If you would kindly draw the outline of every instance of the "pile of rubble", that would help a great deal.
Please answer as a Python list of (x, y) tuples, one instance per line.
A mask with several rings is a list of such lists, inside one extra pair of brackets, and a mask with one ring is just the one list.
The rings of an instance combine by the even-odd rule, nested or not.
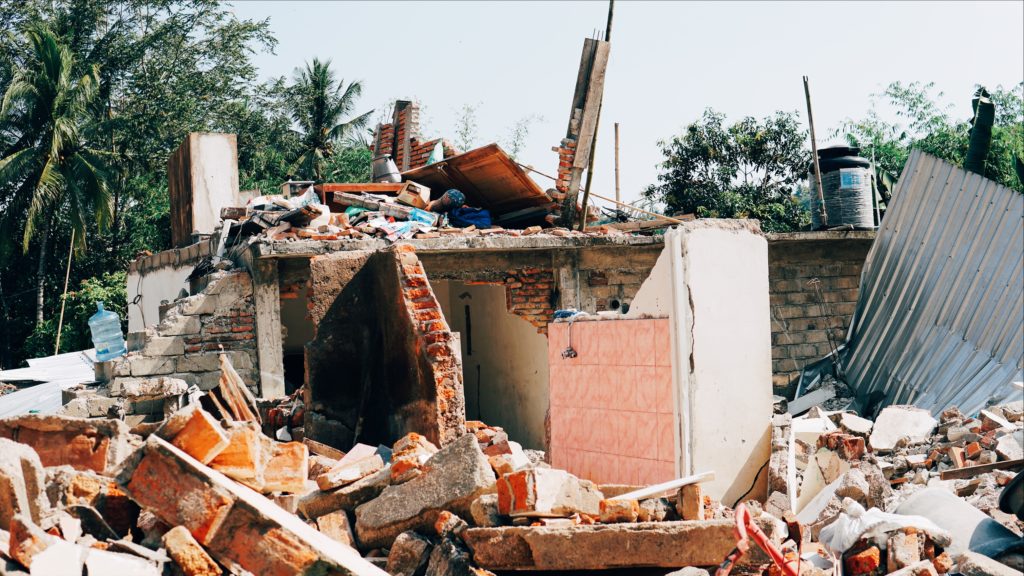
[[(773, 431), (773, 451), (769, 466), (769, 498), (764, 507), (770, 513), (784, 517), (798, 511), (792, 518), (808, 531), (808, 537), (842, 558), (844, 573), (850, 576), (891, 573), (908, 574), (962, 573), (1011, 574), (1015, 572), (987, 557), (996, 558), (1019, 571), (1024, 566), (1023, 520), (999, 507), (1001, 493), (1024, 465), (1022, 450), (1024, 443), (1023, 401), (983, 409), (977, 417), (967, 417), (954, 407), (945, 410), (937, 421), (926, 411), (909, 406), (890, 406), (881, 411), (875, 422), (843, 411), (828, 412), (815, 407), (802, 417), (776, 416)], [(972, 572), (953, 566), (958, 557), (962, 562), (986, 564), (990, 567)]]

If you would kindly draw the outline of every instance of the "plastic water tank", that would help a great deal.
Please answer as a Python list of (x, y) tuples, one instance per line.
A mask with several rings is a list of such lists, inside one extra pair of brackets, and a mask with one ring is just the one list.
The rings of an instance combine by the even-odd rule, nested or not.
[(126, 353), (126, 347), (119, 317), (115, 312), (105, 310), (102, 302), (97, 302), (98, 311), (88, 321), (90, 327), (93, 344), (96, 351), (96, 358), (98, 362), (102, 362), (114, 359)]
[[(859, 148), (846, 146), (834, 146), (818, 150), (819, 163), (822, 173), (822, 188), (825, 204), (828, 228), (847, 224), (859, 229), (870, 229), (875, 227), (872, 200), (872, 193), (870, 161), (858, 156)], [(811, 217), (813, 230), (822, 227), (813, 161), (809, 166), (809, 186), (811, 193)]]

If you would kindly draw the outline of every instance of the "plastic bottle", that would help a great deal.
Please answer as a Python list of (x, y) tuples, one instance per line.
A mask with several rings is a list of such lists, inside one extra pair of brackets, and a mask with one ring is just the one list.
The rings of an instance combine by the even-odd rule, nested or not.
[(93, 344), (95, 348), (97, 361), (102, 362), (114, 359), (126, 353), (126, 348), (119, 317), (115, 312), (104, 310), (103, 302), (96, 302), (98, 310), (88, 321), (90, 327)]

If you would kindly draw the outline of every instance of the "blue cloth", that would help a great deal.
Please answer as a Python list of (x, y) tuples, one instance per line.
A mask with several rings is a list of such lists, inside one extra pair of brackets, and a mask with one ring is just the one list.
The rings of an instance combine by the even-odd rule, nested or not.
[(464, 228), (473, 225), (480, 229), (490, 228), (492, 224), (491, 217), (489, 211), (481, 208), (467, 207), (460, 207), (452, 210), (448, 213), (450, 223), (456, 227)]

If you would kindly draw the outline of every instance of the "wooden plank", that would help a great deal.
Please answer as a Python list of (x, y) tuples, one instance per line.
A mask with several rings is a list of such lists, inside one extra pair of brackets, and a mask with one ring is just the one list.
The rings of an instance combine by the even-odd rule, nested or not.
[(597, 40), (591, 39), (585, 39), (583, 46), (577, 80), (575, 86), (566, 134), (567, 137), (576, 138), (579, 133), (579, 123), (573, 121), (576, 115), (576, 110), (582, 110), (585, 104), (589, 84), (590, 72), (593, 67), (593, 62)]
[[(576, 222), (578, 197), (583, 173), (588, 164), (596, 131), (603, 93), (603, 88), (610, 49), (609, 42), (587, 39), (584, 44), (593, 43), (594, 53), (587, 76), (587, 91), (578, 133), (568, 189), (562, 207), (561, 224), (572, 229)], [(589, 64), (584, 57), (581, 62), (581, 72)], [(577, 108), (574, 95), (573, 114)], [(572, 119), (570, 119), (570, 130), (572, 127)]]
[(304, 438), (303, 442), (308, 448), (311, 453), (335, 460), (341, 460), (345, 455), (346, 453), (333, 447), (308, 438)]
[(1017, 459), (1019, 460), (1003, 461), (987, 464), (947, 470), (940, 472), (940, 480), (962, 479), (971, 477), (996, 470), (1011, 470), (1024, 467), (1024, 459)]
[(255, 262), (253, 278), (257, 348), (259, 360), (260, 380), (260, 391), (263, 398), (273, 398), (285, 396), (285, 390), (283, 374), (283, 342), (281, 332), (280, 298), (278, 264), (276, 260), (259, 259)]
[(366, 192), (382, 194), (389, 194), (397, 195), (404, 185), (403, 183), (325, 183), (315, 186), (315, 190), (326, 192)]

